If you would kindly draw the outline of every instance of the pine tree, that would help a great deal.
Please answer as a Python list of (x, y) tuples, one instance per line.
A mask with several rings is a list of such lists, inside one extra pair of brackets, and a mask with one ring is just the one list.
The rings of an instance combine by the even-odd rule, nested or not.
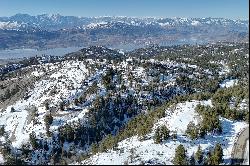
[(204, 165), (214, 165), (213, 162), (213, 157), (212, 152), (210, 149), (209, 152), (208, 151), (207, 156), (205, 160), (204, 161)]
[(192, 154), (189, 160), (189, 165), (195, 165), (195, 161), (194, 154)]
[(173, 131), (172, 136), (172, 137), (175, 141), (177, 138), (177, 131)]
[(173, 161), (174, 165), (187, 165), (187, 160), (186, 151), (183, 145), (181, 143), (175, 150), (175, 154), (174, 159)]
[(11, 108), (11, 111), (9, 112), (15, 112), (15, 110), (12, 106)]
[(161, 141), (160, 128), (158, 127), (155, 132), (154, 138), (154, 142), (157, 144), (159, 144)]
[(77, 106), (79, 102), (79, 101), (76, 97), (74, 100), (74, 104)]
[(0, 136), (3, 136), (5, 132), (4, 126), (1, 126), (0, 129)]
[(203, 153), (200, 145), (199, 145), (196, 153), (195, 154), (195, 160), (200, 164), (202, 162), (203, 158)]
[(47, 101), (45, 104), (45, 109), (48, 110), (49, 110), (49, 105)]
[(203, 161), (203, 165), (208, 165), (208, 157), (204, 157)]
[(52, 125), (53, 120), (53, 116), (51, 114), (47, 114), (49, 115), (46, 115), (44, 121), (45, 121), (46, 133), (46, 134), (49, 138), (51, 136), (51, 132), (49, 130), (51, 123)]
[(192, 140), (198, 137), (198, 129), (195, 125), (193, 121), (191, 121), (187, 126), (186, 134), (189, 135), (189, 136)]
[(49, 114), (47, 116), (46, 114), (44, 121), (45, 121), (45, 125), (51, 125), (53, 121), (53, 116)]
[(64, 103), (62, 101), (59, 106), (61, 111), (65, 110), (64, 109)]
[(213, 155), (213, 164), (218, 165), (223, 162), (223, 150), (220, 144), (217, 143), (214, 150)]
[(169, 132), (170, 134), (170, 130), (165, 126), (162, 126), (157, 128), (155, 133), (154, 138), (155, 143), (160, 143), (165, 140), (169, 138), (170, 137)]
[(37, 142), (36, 135), (34, 131), (32, 133), (31, 132), (29, 136), (31, 144), (34, 149), (37, 149), (39, 145)]
[(170, 131), (165, 125), (161, 127), (162, 141), (168, 139), (170, 135), (169, 136), (170, 132)]
[(98, 147), (97, 143), (93, 143), (91, 147), (91, 151), (94, 155), (95, 154), (98, 152)]

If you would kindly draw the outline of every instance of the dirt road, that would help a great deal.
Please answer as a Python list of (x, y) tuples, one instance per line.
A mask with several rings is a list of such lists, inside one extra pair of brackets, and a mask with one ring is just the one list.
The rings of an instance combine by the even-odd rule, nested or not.
[(231, 158), (231, 164), (235, 164), (239, 165), (237, 164), (242, 164), (244, 160), (244, 156), (245, 148), (246, 144), (249, 139), (249, 127), (246, 127), (240, 134), (237, 138), (237, 140), (234, 144), (234, 145), (231, 156), (232, 160)]

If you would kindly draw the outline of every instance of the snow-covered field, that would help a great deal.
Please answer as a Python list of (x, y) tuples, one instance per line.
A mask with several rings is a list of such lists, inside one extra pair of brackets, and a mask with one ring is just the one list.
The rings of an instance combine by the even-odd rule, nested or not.
[[(190, 121), (198, 122), (200, 118), (195, 112), (195, 108), (197, 104), (208, 105), (212, 106), (211, 99), (207, 101), (194, 101), (176, 104), (175, 108), (170, 109), (166, 111), (167, 115), (166, 117), (162, 118), (157, 122), (153, 128), (152, 132), (148, 135), (149, 139), (141, 141), (135, 136), (124, 140), (119, 142), (117, 150), (110, 150), (107, 152), (97, 154), (88, 159), (81, 162), (81, 164), (93, 164), (100, 165), (104, 164), (107, 165), (136, 164), (148, 163), (155, 164), (172, 164), (172, 160), (175, 153), (175, 149), (178, 145), (183, 144), (187, 150), (187, 154), (190, 158), (190, 156), (197, 151), (199, 145), (201, 145), (202, 149), (206, 151), (214, 147), (216, 143), (220, 143), (222, 145), (223, 151), (224, 156), (223, 157), (226, 164), (230, 163), (230, 157), (234, 141), (237, 135), (243, 128), (248, 125), (244, 122), (235, 122), (228, 120), (224, 118), (220, 118), (222, 125), (223, 131), (221, 135), (211, 134), (206, 135), (205, 138), (200, 138), (196, 140), (192, 140), (185, 136), (185, 131), (187, 126)], [(170, 139), (165, 141), (161, 144), (155, 144), (153, 138), (154, 133), (154, 129), (160, 125), (167, 125), (170, 131), (177, 131), (177, 139), (175, 140)], [(79, 164), (78, 162), (73, 164)]]
[(199, 117), (198, 113), (195, 112), (195, 107), (199, 104), (212, 106), (211, 100), (207, 100), (209, 101), (203, 101), (199, 102), (195, 101), (192, 102), (180, 103), (176, 106), (175, 107), (170, 109), (166, 112), (167, 116), (163, 118), (160, 119), (155, 125), (155, 127), (162, 125), (167, 125), (168, 128), (172, 131), (176, 131), (178, 135), (179, 134), (184, 134), (187, 128), (188, 123), (191, 121), (193, 121), (196, 125), (200, 121), (200, 117)]
[(231, 79), (229, 80), (227, 79), (223, 81), (220, 85), (221, 88), (226, 88), (230, 87), (234, 85), (237, 85), (238, 81), (237, 79)]

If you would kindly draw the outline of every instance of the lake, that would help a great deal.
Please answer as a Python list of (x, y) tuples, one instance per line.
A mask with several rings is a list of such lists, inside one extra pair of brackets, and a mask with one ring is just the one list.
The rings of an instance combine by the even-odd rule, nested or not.
[(30, 49), (18, 49), (4, 50), (0, 50), (0, 59), (17, 59), (26, 57), (39, 56), (44, 55), (42, 54), (58, 56), (62, 56), (68, 53), (72, 52), (77, 51), (83, 48), (84, 47), (68, 47), (66, 48), (58, 48), (42, 50)]

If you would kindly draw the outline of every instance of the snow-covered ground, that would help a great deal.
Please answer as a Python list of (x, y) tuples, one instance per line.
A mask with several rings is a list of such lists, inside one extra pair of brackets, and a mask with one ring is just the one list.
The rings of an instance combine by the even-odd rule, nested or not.
[[(229, 73), (230, 71), (230, 69), (228, 65), (223, 61), (220, 62), (220, 63), (222, 66), (221, 71), (219, 71), (219, 75), (223, 75)], [(214, 62), (214, 61), (213, 60), (213, 62)], [(211, 62), (210, 61), (210, 63), (211, 63)]]
[[(95, 62), (89, 59), (88, 63), (76, 61), (64, 61), (56, 63), (51, 63), (31, 66), (35, 70), (30, 74), (36, 77), (42, 77), (42, 80), (36, 82), (31, 90), (27, 93), (26, 97), (9, 106), (4, 110), (0, 109), (0, 125), (4, 125), (14, 148), (19, 147), (29, 140), (29, 135), (33, 130), (39, 138), (46, 138), (46, 134), (44, 118), (48, 112), (45, 108), (45, 102), (48, 102), (50, 107), (56, 108), (62, 101), (69, 103), (65, 111), (57, 110), (53, 110), (53, 121), (49, 129), (53, 132), (57, 130), (59, 126), (79, 120), (85, 120), (85, 113), (89, 111), (87, 104), (91, 104), (91, 101), (95, 99), (97, 95), (104, 96), (107, 92), (104, 86), (101, 82), (101, 75), (105, 74), (107, 68), (111, 67), (121, 72), (122, 79), (129, 92), (121, 93), (121, 96), (136, 92), (140, 101), (152, 98), (150, 91), (138, 90), (138, 81), (143, 86), (148, 86), (153, 79), (154, 72), (150, 72), (144, 65), (134, 67), (130, 63), (133, 59), (129, 58), (118, 65)], [(134, 164), (151, 163), (172, 164), (172, 160), (175, 152), (175, 148), (180, 144), (184, 145), (187, 151), (189, 157), (196, 151), (199, 144), (205, 152), (214, 147), (215, 143), (221, 143), (223, 147), (225, 163), (229, 163), (229, 160), (234, 140), (238, 132), (248, 124), (241, 122), (234, 122), (224, 118), (220, 118), (224, 132), (220, 135), (215, 135), (209, 134), (202, 139), (190, 140), (185, 134), (188, 125), (192, 120), (196, 125), (201, 121), (201, 117), (195, 112), (195, 107), (199, 104), (212, 106), (211, 100), (203, 101), (193, 101), (195, 100), (174, 105), (166, 110), (166, 116), (158, 120), (154, 125), (151, 133), (149, 133), (146, 140), (141, 140), (135, 136), (122, 141), (118, 145), (118, 150), (109, 150), (108, 152), (95, 155), (88, 159), (84, 160), (81, 164)], [(170, 139), (165, 141), (161, 144), (155, 144), (153, 138), (156, 127), (165, 125), (170, 129), (172, 134), (175, 130), (177, 134), (177, 140)], [(151, 59), (147, 62), (164, 65), (170, 71), (180, 67), (187, 69), (188, 68), (199, 69), (199, 66), (182, 63), (178, 63), (169, 60), (161, 61)], [(84, 93), (97, 79), (98, 92), (88, 93), (86, 98), (87, 102), (79, 106), (74, 104), (73, 101)], [(165, 84), (158, 86), (159, 90), (165, 86), (170, 87), (176, 83), (176, 74), (170, 73), (159, 75), (160, 82)], [(226, 80), (219, 85), (222, 87), (229, 87), (238, 83), (238, 79)], [(40, 164), (39, 160), (37, 156), (43, 154), (35, 149), (33, 154), (31, 163), (36, 164)], [(38, 116), (32, 117), (31, 108), (37, 108)], [(91, 64), (104, 65), (99, 68), (91, 68)], [(64, 149), (69, 149), (70, 143), (64, 142)], [(245, 99), (240, 107), (244, 108), (247, 103)], [(130, 81), (128, 72), (136, 79)], [(181, 91), (181, 87), (177, 87), (174, 91)], [(200, 74), (196, 70), (191, 76), (195, 77), (195, 73)], [(116, 75), (113, 80), (119, 80)], [(0, 153), (0, 164), (2, 157)], [(36, 119), (38, 123), (34, 123)], [(50, 154), (50, 150), (46, 153)]]
[(227, 88), (230, 87), (234, 85), (237, 85), (238, 81), (237, 79), (231, 79), (229, 80), (227, 79), (223, 81), (220, 85), (221, 88), (225, 88), (223, 87)]
[[(14, 147), (19, 147), (29, 139), (29, 134), (33, 131), (35, 131), (37, 135), (42, 135), (46, 133), (45, 130), (44, 118), (48, 111), (45, 110), (45, 102), (48, 102), (50, 107), (59, 105), (59, 103), (63, 101), (72, 103), (74, 99), (79, 97), (87, 88), (87, 86), (92, 85), (93, 81), (100, 80), (100, 76), (106, 71), (105, 67), (99, 70), (90, 71), (83, 61), (67, 61), (69, 60), (60, 62), (30, 66), (34, 71), (30, 74), (36, 77), (43, 77), (43, 79), (35, 83), (33, 88), (27, 93), (26, 97), (9, 106), (4, 110), (0, 109), (0, 125), (5, 125), (5, 131), (7, 131)], [(54, 116), (54, 120), (51, 126), (51, 130), (56, 130), (61, 124), (83, 118), (83, 116), (88, 110), (82, 107), (74, 109), (76, 107), (71, 105), (72, 109), (79, 111), (62, 111), (56, 110), (57, 115)], [(153, 79), (151, 78), (147, 78), (145, 70), (143, 67), (138, 67), (132, 70), (133, 75), (137, 78), (141, 78), (146, 85)], [(37, 119), (38, 123), (34, 124), (32, 120), (30, 109), (35, 107), (37, 109), (38, 115)], [(125, 70), (133, 66), (128, 66), (128, 61), (123, 61), (120, 66), (116, 66), (109, 64), (107, 65), (116, 68), (120, 68)], [(126, 78), (127, 74), (125, 71), (122, 76), (125, 81), (125, 85), (129, 85)], [(88, 96), (88, 100), (93, 100), (96, 96), (95, 94)], [(94, 60), (88, 59), (88, 64), (95, 64)], [(173, 62), (167, 64), (171, 66), (177, 65)], [(106, 60), (102, 62), (98, 62), (98, 64), (105, 64)], [(83, 85), (86, 80), (88, 85)], [(103, 89), (99, 94), (104, 93)], [(99, 88), (103, 86), (98, 84)], [(15, 111), (12, 112), (12, 107)], [(134, 90), (132, 86), (131, 91)], [(169, 79), (172, 79), (172, 75)]]
[(187, 128), (188, 123), (191, 121), (193, 121), (197, 125), (200, 119), (199, 115), (195, 111), (195, 107), (199, 104), (212, 106), (211, 100), (207, 100), (209, 101), (200, 101), (202, 102), (195, 101), (183, 103), (179, 103), (175, 108), (172, 108), (166, 112), (167, 116), (163, 118), (160, 119), (158, 123), (156, 123), (155, 128), (158, 126), (166, 124), (165, 125), (172, 131), (176, 131), (178, 135), (179, 134), (184, 134)]
[[(47, 112), (45, 109), (44, 104), (45, 101), (49, 101), (51, 107), (53, 105), (58, 105), (58, 103), (66, 99), (72, 101), (76, 95), (82, 91), (81, 87), (83, 81), (87, 78), (85, 77), (88, 73), (88, 70), (85, 65), (81, 62), (77, 61), (66, 61), (59, 65), (62, 65), (60, 69), (56, 66), (45, 64), (44, 67), (50, 69), (53, 73), (50, 77), (41, 81), (36, 82), (34, 86), (35, 88), (31, 90), (28, 94), (29, 97), (26, 99), (22, 99), (18, 101), (14, 104), (7, 107), (5, 111), (0, 112), (0, 125), (5, 125), (5, 131), (7, 131), (14, 147), (19, 147), (29, 139), (29, 133), (35, 131), (38, 136), (45, 133), (44, 115), (45, 116)], [(34, 124), (31, 120), (31, 114), (30, 109), (32, 106), (36, 106), (38, 115), (37, 120), (41, 123)], [(43, 75), (41, 72), (36, 71), (31, 74), (37, 76)], [(15, 111), (11, 112), (12, 106)], [(62, 78), (59, 81), (58, 77)], [(55, 90), (55, 93), (50, 93)], [(86, 112), (86, 109), (81, 111)], [(67, 116), (71, 119), (73, 117)], [(81, 114), (81, 112), (76, 112)]]
[(4, 162), (2, 154), (0, 152), (0, 164), (2, 164)]
[[(158, 164), (172, 164), (172, 160), (175, 153), (175, 149), (178, 145), (183, 144), (187, 150), (187, 154), (190, 158), (190, 156), (197, 151), (199, 145), (201, 145), (202, 149), (206, 151), (214, 147), (216, 143), (220, 143), (222, 145), (223, 151), (224, 156), (223, 157), (226, 164), (230, 164), (230, 157), (234, 141), (237, 135), (243, 128), (248, 125), (244, 122), (236, 122), (228, 120), (224, 118), (220, 118), (222, 125), (223, 130), (221, 135), (211, 134), (206, 135), (205, 138), (200, 138), (196, 140), (192, 140), (185, 136), (185, 132), (187, 125), (191, 120), (198, 124), (200, 117), (195, 113), (195, 108), (197, 104), (208, 105), (212, 106), (211, 99), (207, 101), (194, 101), (176, 104), (175, 108), (171, 107), (166, 111), (167, 115), (159, 120), (154, 126), (152, 131), (149, 135), (149, 139), (141, 141), (135, 136), (124, 140), (118, 143), (118, 147), (117, 150), (108, 150), (108, 152), (100, 153), (97, 154), (88, 159), (82, 161), (81, 164), (111, 165), (132, 164), (140, 164), (145, 163)], [(170, 139), (165, 141), (161, 144), (155, 144), (153, 138), (154, 133), (154, 129), (160, 125), (167, 125), (170, 131), (177, 131), (177, 139), (175, 140)], [(78, 162), (73, 164), (79, 164)]]

